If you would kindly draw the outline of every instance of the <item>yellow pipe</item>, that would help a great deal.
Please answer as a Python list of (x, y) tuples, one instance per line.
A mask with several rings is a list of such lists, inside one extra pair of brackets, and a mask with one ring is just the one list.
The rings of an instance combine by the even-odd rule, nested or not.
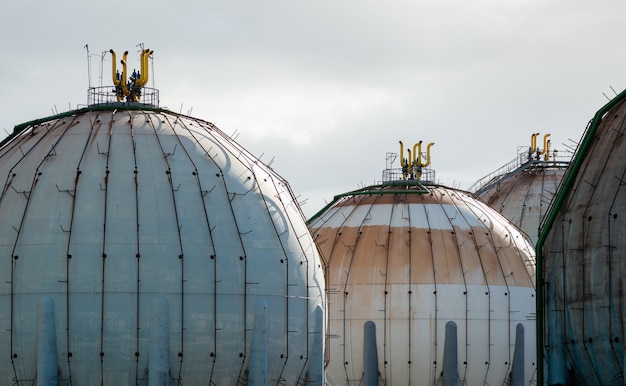
[(123, 59), (121, 60), (122, 66), (123, 64), (122, 77), (121, 84), (122, 90), (125, 96), (129, 96), (130, 92), (127, 88), (127, 66), (126, 62), (128, 51), (125, 51), (123, 55)]
[(144, 61), (146, 54), (149, 50), (145, 49), (143, 49), (140, 58), (140, 75), (138, 81), (137, 79), (137, 83), (139, 86), (143, 86), (147, 81), (147, 75), (144, 70)]
[(552, 141), (548, 140), (547, 141), (545, 144), (545, 150), (544, 161), (549, 161), (550, 154), (549, 150), (550, 142)]
[(406, 180), (407, 176), (406, 170), (408, 169), (407, 165), (408, 163), (408, 159), (406, 163), (405, 164), (404, 157), (404, 149), (403, 142), (401, 141), (399, 141), (400, 147), (400, 161), (402, 169), (402, 176), (403, 180)]
[(421, 152), (421, 145), (422, 141), (417, 142), (419, 143), (414, 144), (413, 149), (413, 157), (412, 164), (418, 164), (415, 166), (420, 166), (421, 162), (420, 158)]
[(120, 82), (117, 78), (116, 59), (116, 54), (114, 50), (110, 49), (110, 53), (112, 54), (112, 79), (113, 83), (115, 86), (119, 86)]
[(540, 134), (538, 133), (533, 133), (531, 136), (531, 146), (530, 153), (532, 154), (535, 152), (536, 148), (536, 137)]
[(427, 162), (423, 165), (422, 166), (426, 167), (430, 165), (431, 161), (430, 150), (430, 148), (436, 143), (432, 142), (428, 144), (427, 149)]
[(542, 153), (541, 154), (547, 153), (549, 145), (548, 144), (549, 140), (547, 138), (551, 135), (549, 134), (545, 134), (544, 137), (544, 149)]
[(148, 74), (149, 62), (148, 62), (150, 55), (154, 52), (148, 49), (144, 49), (141, 54), (140, 65), (140, 76), (137, 82), (138, 86), (144, 86), (148, 81)]
[(543, 146), (544, 146), (542, 150), (537, 149), (537, 155), (544, 155), (546, 151), (547, 139), (550, 135), (551, 134), (547, 134), (545, 135), (544, 136), (544, 142)]
[(408, 163), (409, 168), (412, 167), (412, 164), (410, 160), (412, 159), (411, 150), (409, 149), (407, 149), (408, 156), (407, 160), (408, 160), (407, 164)]

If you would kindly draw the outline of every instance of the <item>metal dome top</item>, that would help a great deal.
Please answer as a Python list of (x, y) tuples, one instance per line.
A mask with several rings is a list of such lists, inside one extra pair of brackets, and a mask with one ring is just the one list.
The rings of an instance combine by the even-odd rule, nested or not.
[(544, 149), (536, 147), (536, 139), (539, 133), (534, 133), (531, 138), (531, 146), (526, 150), (519, 151), (522, 147), (518, 149), (518, 155), (515, 159), (499, 169), (476, 182), (470, 189), (485, 202), (499, 212), (526, 233), (533, 244), (538, 240), (540, 223), (546, 214), (550, 204), (569, 165), (573, 153), (566, 151), (550, 150), (549, 134), (544, 135)]
[[(121, 74), (119, 84), (106, 90), (106, 98), (84, 108), (20, 124), (0, 146), (0, 175), (4, 181), (0, 196), (0, 301), (0, 364), (0, 384), (29, 382), (90, 385), (153, 384), (156, 375), (169, 384), (231, 384), (279, 379), (286, 384), (323, 384), (324, 279), (323, 266), (298, 204), (286, 181), (210, 122), (165, 110), (144, 101), (146, 70), (129, 83)], [(143, 51), (143, 68), (150, 52)]]
[[(536, 358), (534, 348), (535, 277), (533, 248), (523, 235), (500, 214), (468, 192), (407, 179), (364, 188), (335, 196), (333, 202), (309, 221), (309, 226), (327, 265), (325, 278), (328, 303), (328, 355), (327, 379), (336, 384), (367, 384), (364, 374), (373, 366), (374, 377), (388, 384), (444, 384), (451, 378), (463, 384), (502, 384), (514, 373), (532, 383)], [(446, 371), (445, 347), (458, 339), (458, 350), (453, 345), (451, 351), (458, 354), (458, 361), (449, 367), (454, 374), (443, 376)], [(373, 323), (376, 344), (367, 344), (364, 324)], [(458, 326), (456, 338), (443, 337), (450, 322)], [(373, 364), (366, 362), (364, 352), (376, 353), (378, 360)], [(515, 356), (524, 357), (525, 364), (512, 371)], [(527, 348), (523, 354), (512, 354), (522, 340)], [(518, 328), (525, 330), (525, 337), (515, 336)]]

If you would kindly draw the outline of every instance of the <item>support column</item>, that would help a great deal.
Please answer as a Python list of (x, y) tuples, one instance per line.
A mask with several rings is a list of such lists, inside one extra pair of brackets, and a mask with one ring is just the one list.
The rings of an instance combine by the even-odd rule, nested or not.
[(253, 386), (266, 386), (268, 379), (268, 306), (265, 300), (261, 299), (256, 302), (255, 308), (252, 341), (249, 370), (248, 385)]
[(307, 385), (325, 386), (324, 367), (324, 340), (325, 336), (324, 323), (324, 312), (320, 304), (315, 309), (313, 316), (314, 330), (309, 333), (313, 335), (310, 341), (311, 348), (308, 354), (310, 363), (307, 376)]
[(55, 318), (55, 305), (53, 299), (47, 296), (39, 298), (37, 309), (37, 386), (54, 386), (58, 385), (58, 357), (56, 337)]
[(369, 321), (364, 324), (364, 346), (363, 355), (364, 379), (363, 386), (378, 386), (378, 363), (376, 341), (376, 327), (374, 321)]
[(443, 386), (456, 386), (458, 381), (458, 361), (457, 328), (456, 323), (452, 321), (446, 322), (445, 331), (444, 353), (443, 358)]
[(524, 342), (524, 326), (519, 322), (516, 326), (516, 336), (514, 354), (512, 367), (511, 374), (511, 381), (510, 386), (524, 386), (524, 357), (525, 353)]
[(170, 339), (169, 316), (169, 301), (162, 296), (158, 296), (153, 299), (151, 307), (151, 315), (148, 370), (149, 375), (148, 382), (148, 386), (168, 386), (169, 382), (169, 347)]

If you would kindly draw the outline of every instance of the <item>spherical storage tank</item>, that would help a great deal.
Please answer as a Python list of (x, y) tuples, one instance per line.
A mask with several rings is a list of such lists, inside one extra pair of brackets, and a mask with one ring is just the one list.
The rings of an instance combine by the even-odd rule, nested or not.
[(540, 149), (535, 144), (538, 133), (532, 135), (531, 146), (518, 153), (516, 158), (492, 173), (479, 180), (468, 189), (521, 229), (529, 238), (533, 245), (538, 241), (540, 223), (545, 215), (569, 164), (571, 153), (567, 151), (552, 150), (549, 146), (548, 134), (544, 135), (544, 148)]
[(537, 247), (539, 272), (544, 274), (544, 281), (545, 303), (542, 308), (545, 314), (543, 326), (547, 360), (546, 383), (551, 385), (621, 385), (625, 383), (624, 368), (625, 311), (626, 239), (624, 232), (626, 225), (626, 146), (624, 139), (626, 128), (626, 92), (622, 92), (596, 113), (583, 137), (544, 224)]
[(323, 267), (300, 210), (286, 181), (209, 122), (175, 113), (135, 100), (109, 101), (106, 88), (90, 91), (90, 107), (18, 125), (12, 138), (0, 148), (0, 174), (4, 180), (0, 201), (0, 384), (145, 385), (187, 385), (304, 384), (323, 384)]
[(504, 384), (531, 385), (535, 371), (535, 324), (534, 251), (524, 236), (502, 216), (469, 193), (429, 182), (419, 174), (420, 179), (405, 179), (387, 169), (382, 184), (335, 196), (334, 201), (308, 221), (327, 264), (326, 277), (329, 325), (327, 331), (327, 380), (334, 385), (458, 385)]

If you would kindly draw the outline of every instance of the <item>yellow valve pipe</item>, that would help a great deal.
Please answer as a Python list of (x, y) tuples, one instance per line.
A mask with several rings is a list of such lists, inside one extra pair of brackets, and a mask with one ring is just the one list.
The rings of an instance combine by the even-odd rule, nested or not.
[(144, 70), (144, 61), (146, 54), (149, 50), (145, 49), (141, 51), (140, 62), (140, 75), (136, 82), (138, 86), (143, 86), (147, 81), (147, 75)]
[(542, 152), (540, 154), (542, 155), (547, 153), (548, 149), (548, 144), (549, 140), (547, 138), (551, 135), (549, 134), (545, 134), (544, 137), (544, 148)]
[(531, 147), (530, 152), (531, 154), (535, 152), (536, 148), (536, 137), (540, 134), (538, 133), (533, 133), (531, 136)]
[(407, 149), (408, 156), (407, 160), (409, 161), (407, 163), (409, 168), (413, 167), (412, 166), (412, 164), (410, 160), (412, 159), (411, 149)]
[(138, 80), (137, 79), (137, 84), (140, 86), (144, 86), (148, 81), (148, 74), (149, 62), (148, 62), (150, 55), (154, 52), (148, 49), (144, 49), (141, 54), (140, 63), (140, 76)]
[(400, 162), (402, 169), (402, 176), (403, 180), (406, 180), (407, 176), (406, 170), (408, 169), (408, 159), (406, 163), (405, 164), (404, 157), (404, 146), (402, 141), (399, 141), (400, 147)]
[(122, 66), (123, 64), (122, 75), (121, 84), (122, 90), (125, 96), (129, 96), (130, 92), (127, 88), (127, 66), (126, 61), (128, 53), (128, 51), (125, 51), (123, 55), (123, 59), (121, 60)]
[(414, 144), (413, 149), (414, 159), (413, 157), (412, 164), (418, 164), (415, 166), (420, 166), (421, 164), (421, 147), (422, 141), (417, 142), (419, 143)]
[(421, 166), (425, 167), (429, 166), (431, 162), (431, 160), (430, 151), (431, 147), (436, 143), (432, 142), (428, 144), (427, 149), (427, 156), (426, 163), (423, 165)]
[(549, 150), (550, 142), (552, 141), (548, 140), (545, 143), (545, 150), (544, 161), (549, 161), (550, 154)]
[(119, 86), (120, 85), (120, 81), (117, 79), (116, 58), (116, 54), (114, 50), (112, 49), (111, 48), (109, 52), (112, 54), (112, 79), (113, 83), (115, 86)]

